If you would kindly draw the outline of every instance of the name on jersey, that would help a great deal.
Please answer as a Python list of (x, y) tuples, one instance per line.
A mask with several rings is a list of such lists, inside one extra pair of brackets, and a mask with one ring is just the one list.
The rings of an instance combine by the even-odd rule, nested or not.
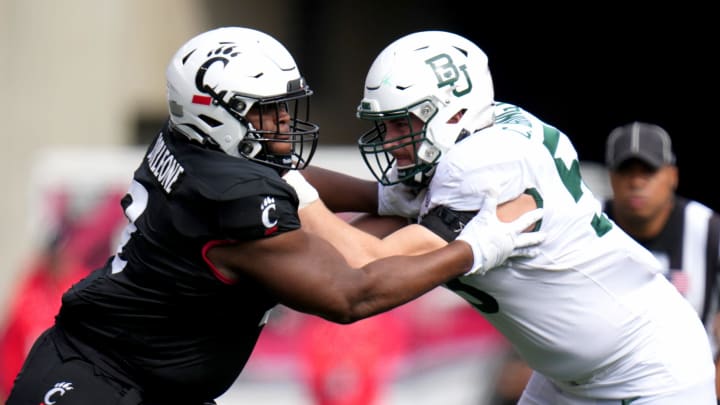
[(150, 170), (167, 194), (169, 194), (182, 173), (184, 173), (184, 169), (170, 152), (167, 147), (162, 136), (160, 136), (154, 146), (152, 150), (146, 157)]

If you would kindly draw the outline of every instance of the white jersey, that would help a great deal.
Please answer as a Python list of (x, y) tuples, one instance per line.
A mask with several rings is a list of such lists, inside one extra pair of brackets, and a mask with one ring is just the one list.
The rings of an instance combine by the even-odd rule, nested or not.
[(474, 305), (508, 340), (533, 369), (543, 374), (564, 390), (581, 396), (599, 398), (627, 398), (660, 394), (694, 385), (715, 375), (709, 345), (702, 325), (692, 307), (660, 273), (660, 263), (602, 213), (602, 205), (581, 180), (577, 153), (566, 135), (513, 105), (499, 103), (496, 108), (496, 125), (473, 134), (460, 142), (439, 163), (429, 188), (423, 212), (440, 205), (463, 211), (479, 210), (489, 187), (499, 191), (499, 202), (508, 201), (529, 192), (545, 210), (540, 229), (548, 234), (537, 257), (510, 260), (505, 265), (481, 275), (462, 277), (446, 285)]

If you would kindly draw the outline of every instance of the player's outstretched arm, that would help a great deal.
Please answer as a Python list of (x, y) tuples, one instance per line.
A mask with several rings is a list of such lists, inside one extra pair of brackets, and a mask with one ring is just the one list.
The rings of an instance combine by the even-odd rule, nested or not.
[[(399, 255), (395, 252), (384, 258), (373, 260), (360, 266), (350, 266), (341, 253), (322, 237), (301, 229), (265, 239), (213, 247), (208, 253), (208, 258), (221, 273), (231, 280), (240, 280), (249, 277), (261, 283), (284, 304), (297, 310), (318, 315), (335, 322), (349, 323), (383, 312), (407, 302), (456, 277), (472, 271), (484, 271), (512, 255), (516, 248), (540, 242), (542, 238), (531, 241), (519, 237), (529, 221), (538, 221), (542, 211), (537, 210), (511, 223), (499, 223), (488, 219), (490, 210), (495, 215), (495, 205), (487, 204), (470, 222), (460, 235), (463, 240), (455, 241), (427, 253), (412, 255)], [(319, 200), (304, 209), (310, 209), (320, 204)], [(480, 246), (489, 240), (493, 241), (490, 247)], [(418, 225), (411, 227), (428, 232)], [(503, 242), (495, 242), (496, 237)]]
[(357, 268), (351, 267), (339, 252), (326, 240), (309, 232), (300, 229), (269, 238), (213, 247), (207, 253), (208, 260), (228, 279), (239, 282), (248, 277), (257, 281), (282, 303), (298, 311), (317, 315), (336, 323), (350, 323), (386, 311), (420, 296), (441, 284), (469, 270), (473, 263), (472, 249), (464, 242), (457, 242), (423, 255), (411, 256), (394, 256), (374, 261)]
[[(321, 198), (332, 212), (359, 212), (416, 219), (419, 213), (421, 204), (425, 195), (425, 189), (419, 190), (400, 184), (389, 186), (383, 186), (376, 182), (362, 179), (327, 169), (316, 167), (309, 167), (302, 171), (302, 180), (293, 174), (290, 174), (298, 181), (308, 181), (319, 193)], [(394, 166), (389, 174), (389, 178), (397, 178), (397, 170)]]
[(377, 190), (377, 182), (366, 180), (328, 169), (315, 166), (310, 166), (302, 170), (302, 175), (311, 184), (315, 187), (321, 198), (329, 209), (334, 212), (354, 212), (377, 213), (378, 209)]
[[(415, 225), (400, 227), (404, 223), (396, 221), (385, 221), (385, 225), (396, 227), (395, 232), (381, 239), (360, 229), (350, 226), (327, 209), (323, 201), (318, 199), (318, 194), (299, 172), (292, 172), (285, 176), (285, 180), (294, 187), (300, 198), (300, 204), (303, 208), (298, 211), (304, 230), (322, 237), (335, 247), (346, 259), (351, 266), (361, 266), (374, 260), (392, 255), (415, 255), (425, 253), (443, 246), (447, 243), (432, 231), (423, 226)], [(506, 225), (501, 223), (498, 216), (506, 222), (517, 221), (521, 214), (535, 207), (533, 197), (523, 196), (502, 205), (498, 213), (496, 197), (490, 196), (479, 216), (486, 227), (492, 226), (493, 232), (498, 232), (504, 227), (510, 227), (516, 224)], [(483, 240), (488, 245), (497, 236), (489, 232), (487, 235), (478, 235), (478, 237), (489, 237)], [(517, 244), (529, 238), (534, 238), (535, 234), (517, 239)], [(516, 239), (503, 241), (505, 250), (507, 244), (516, 243)], [(485, 257), (490, 254), (489, 246), (485, 251)], [(384, 234), (390, 229), (386, 226)]]

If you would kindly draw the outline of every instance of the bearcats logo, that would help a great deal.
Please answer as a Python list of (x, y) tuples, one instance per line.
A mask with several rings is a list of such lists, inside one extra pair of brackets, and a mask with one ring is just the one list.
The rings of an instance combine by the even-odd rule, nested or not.
[[(467, 72), (467, 65), (456, 66), (449, 55), (443, 53), (430, 58), (425, 61), (433, 70), (438, 81), (437, 87), (439, 88), (450, 85), (453, 86), (453, 94), (458, 97), (460, 97), (468, 93), (472, 90), (472, 83)], [(456, 84), (461, 78), (459, 73), (461, 70), (465, 78), (465, 84), (464, 89)]]
[(47, 391), (44, 397), (44, 402), (40, 405), (50, 405), (54, 404), (58, 398), (58, 394), (61, 397), (65, 395), (69, 391), (74, 389), (71, 382), (59, 382), (54, 385), (54, 387)]
[(267, 196), (263, 201), (261, 205), (261, 220), (266, 229), (265, 231), (265, 235), (269, 235), (277, 231), (278, 227), (278, 221), (276, 213), (276, 206), (274, 198)]
[(235, 50), (235, 45), (231, 43), (221, 43), (222, 46), (213, 51), (210, 51), (206, 57), (210, 58), (201, 65), (196, 74), (195, 83), (197, 90), (202, 93), (206, 93), (206, 85), (204, 82), (204, 78), (206, 73), (213, 64), (218, 63), (222, 63), (223, 67), (227, 65), (232, 57), (235, 57), (241, 53)]

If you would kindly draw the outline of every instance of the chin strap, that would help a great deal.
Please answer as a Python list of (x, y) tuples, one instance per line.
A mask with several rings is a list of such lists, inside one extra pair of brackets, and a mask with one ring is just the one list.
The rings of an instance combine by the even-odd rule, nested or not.
[(293, 165), (293, 154), (276, 155), (278, 154), (262, 153), (264, 154), (260, 154), (265, 158), (263, 160), (285, 167), (289, 167)]
[[(420, 165), (425, 167), (418, 168), (417, 166), (407, 169), (398, 169), (398, 174), (399, 178), (404, 178), (401, 183), (411, 188), (420, 189), (424, 188), (428, 186), (434, 174), (436, 165)], [(413, 175), (412, 172), (416, 172)]]

